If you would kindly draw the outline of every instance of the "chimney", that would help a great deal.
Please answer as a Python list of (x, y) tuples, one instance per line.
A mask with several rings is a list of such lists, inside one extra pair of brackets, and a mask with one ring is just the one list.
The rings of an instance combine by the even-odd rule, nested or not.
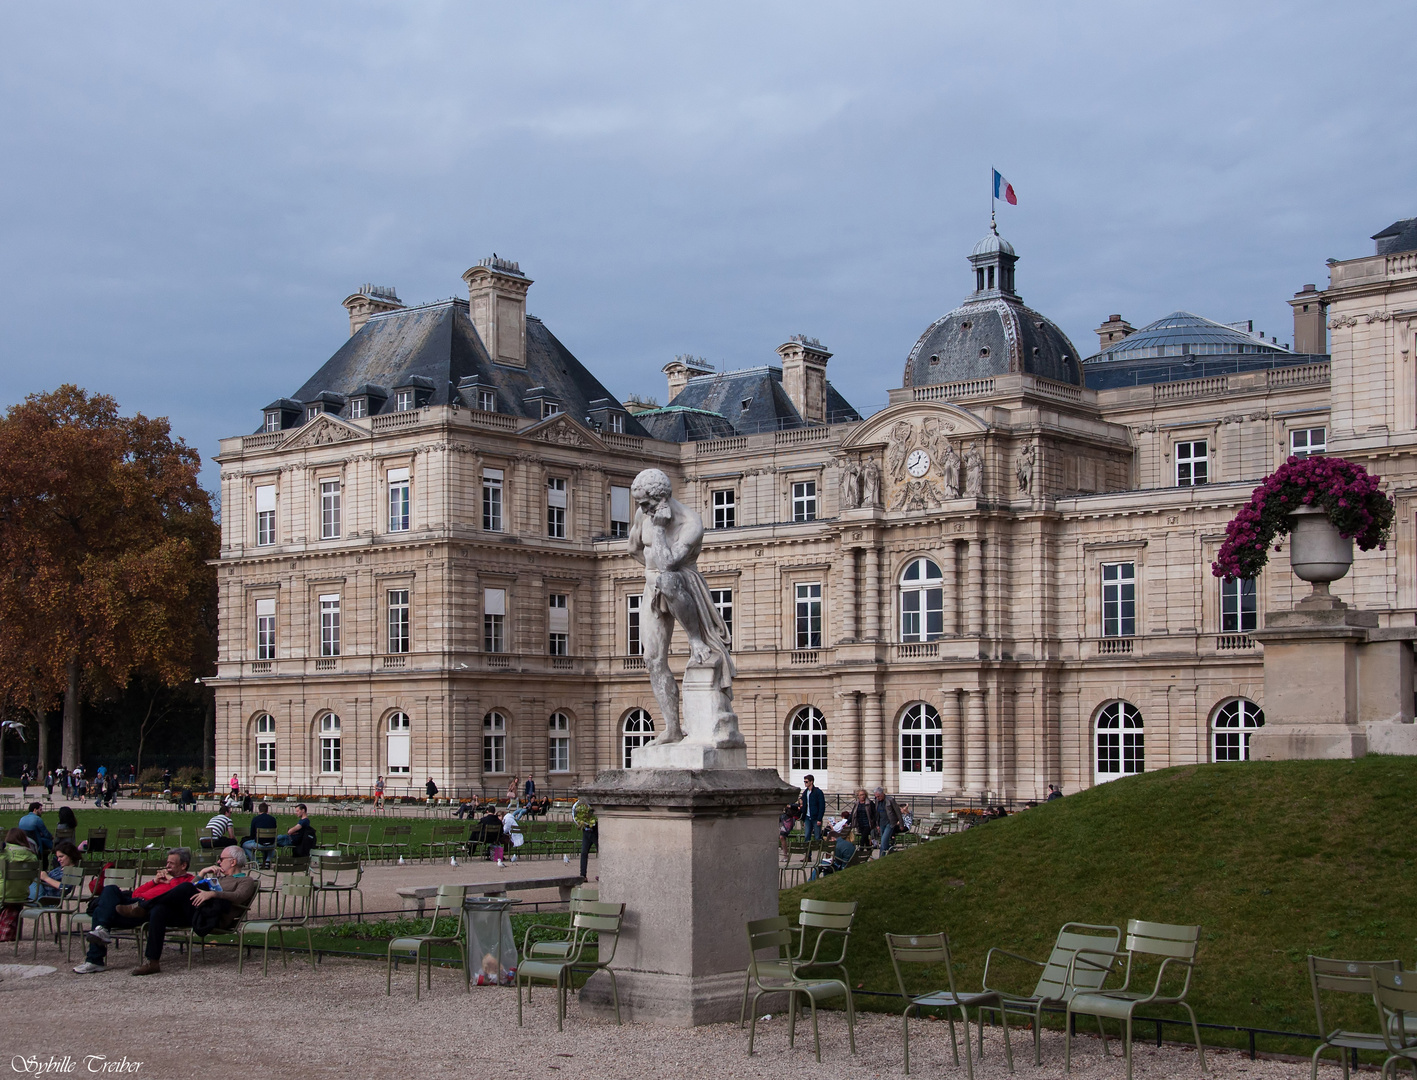
[(346, 298), (342, 303), (349, 313), (351, 337), (357, 333), (373, 315), (400, 309), (405, 306), (397, 295), (395, 286), (375, 286), (366, 282), (359, 291)]
[(1293, 309), (1294, 329), (1294, 349), (1295, 353), (1324, 354), (1328, 353), (1326, 318), (1327, 302), (1314, 284), (1307, 284), (1288, 302)]
[(499, 258), (495, 253), (465, 272), (463, 278), (469, 289), (470, 317), (490, 357), (496, 363), (526, 368), (525, 298), (532, 281), (524, 276), (516, 262)]
[(1131, 334), (1135, 332), (1135, 328), (1119, 314), (1113, 314), (1095, 331), (1099, 337), (1100, 351), (1104, 351)]
[(831, 355), (818, 340), (797, 333), (776, 350), (782, 361), (782, 377), (783, 387), (799, 414), (808, 423), (826, 423), (826, 364)]
[(688, 381), (695, 376), (712, 373), (714, 369), (712, 364), (702, 358), (687, 354), (680, 354), (662, 368), (668, 379), (667, 402), (671, 405), (677, 396), (685, 387)]

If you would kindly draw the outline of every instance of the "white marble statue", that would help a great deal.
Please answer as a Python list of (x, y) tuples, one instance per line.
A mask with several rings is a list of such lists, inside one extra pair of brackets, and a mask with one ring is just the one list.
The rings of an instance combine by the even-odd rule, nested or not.
[[(684, 741), (719, 749), (740, 748), (746, 745), (731, 707), (734, 665), (729, 652), (730, 634), (696, 565), (705, 530), (699, 514), (672, 498), (672, 485), (666, 474), (654, 468), (640, 472), (630, 486), (637, 508), (628, 539), (629, 553), (645, 565), (645, 588), (641, 604), (641, 639), (652, 688), (665, 725), (650, 746), (665, 747)], [(685, 674), (685, 711), (691, 714), (681, 723), (679, 688), (667, 662), (675, 621), (683, 627), (691, 647)], [(695, 696), (691, 708), (690, 683)]]

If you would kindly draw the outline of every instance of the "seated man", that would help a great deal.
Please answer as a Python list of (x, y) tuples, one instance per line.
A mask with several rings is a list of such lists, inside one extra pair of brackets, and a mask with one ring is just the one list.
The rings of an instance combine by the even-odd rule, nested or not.
[[(263, 801), (257, 805), (258, 813), (252, 818), (247, 838), (241, 840), (241, 846), (245, 851), (248, 859), (254, 859), (259, 846), (257, 838), (257, 831), (261, 829), (277, 830), (277, 820), (269, 811), (269, 804)], [(271, 850), (264, 850), (263, 855), (263, 861), (269, 861)]]
[(309, 819), (307, 806), (301, 802), (296, 808), (299, 816), (296, 825), (287, 830), (287, 833), (277, 838), (277, 845), (283, 847), (288, 846), (293, 848), (293, 854), (298, 857), (308, 857), (317, 840), (317, 835)]
[(232, 819), (224, 809), (210, 819), (199, 838), (199, 844), (203, 849), (219, 848), (223, 849), (233, 843), (237, 842), (234, 832), (234, 825)]
[(192, 881), (190, 872), (191, 852), (185, 848), (174, 848), (168, 852), (166, 865), (158, 871), (153, 880), (128, 893), (113, 885), (106, 885), (99, 895), (92, 913), (93, 928), (85, 935), (89, 943), (85, 962), (73, 969), (77, 974), (105, 972), (107, 949), (112, 940), (111, 930), (134, 928), (147, 922), (150, 914), (145, 906), (179, 885)]
[(16, 826), (28, 835), (33, 848), (40, 858), (41, 865), (47, 864), (48, 853), (53, 849), (54, 839), (43, 820), (43, 804), (34, 800), (28, 804), (28, 812), (20, 818)]
[(166, 931), (169, 926), (190, 926), (201, 936), (226, 929), (233, 925), (254, 899), (258, 890), (258, 881), (246, 875), (247, 859), (240, 846), (231, 845), (224, 849), (217, 864), (203, 870), (200, 878), (177, 885), (145, 905), (149, 917), (145, 949), (145, 962), (131, 973), (138, 976), (160, 973), (160, 962)]

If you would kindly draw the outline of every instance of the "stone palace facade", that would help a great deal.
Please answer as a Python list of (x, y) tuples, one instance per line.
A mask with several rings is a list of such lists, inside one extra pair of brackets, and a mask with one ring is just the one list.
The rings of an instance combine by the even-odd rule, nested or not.
[(863, 419), (825, 378), (830, 352), (801, 335), (782, 343), (772, 364), (720, 373), (687, 356), (668, 364), (668, 406), (618, 402), (525, 305), (531, 282), (514, 263), (491, 257), (466, 272), (468, 298), (406, 307), (391, 290), (367, 286), (347, 299), (352, 336), (298, 391), (267, 406), (258, 433), (222, 440), (221, 656), (216, 685), (218, 776), (237, 771), (259, 791), (368, 791), (381, 773), (394, 790), (503, 790), (513, 774), (565, 789), (626, 763), (658, 723), (637, 637), (642, 568), (626, 554), (630, 480), (645, 466), (662, 468), (709, 527), (700, 564), (734, 637), (736, 706), (753, 765), (776, 768), (793, 783), (809, 770), (829, 792), (874, 783), (908, 793), (1038, 799), (1052, 782), (1072, 790), (1143, 769), (1246, 756), (1249, 732), (1263, 722), (1262, 649), (1248, 634), (1303, 593), (1280, 555), (1258, 581), (1222, 583), (1209, 572), (1227, 522), (1258, 481), (1292, 453), (1339, 453), (1382, 475), (1399, 508), (1393, 544), (1359, 557), (1334, 593), (1405, 627), (1417, 618), (1417, 358), (1417, 220), (1378, 233), (1377, 254), (1331, 263), (1329, 287), (1295, 294), (1293, 350), (1251, 330), (1178, 312), (1137, 330), (1117, 315), (1099, 325), (1098, 353), (1085, 359), (1061, 331), (1019, 298), (1014, 249), (992, 232), (973, 249), (966, 299), (919, 336), (886, 409)]

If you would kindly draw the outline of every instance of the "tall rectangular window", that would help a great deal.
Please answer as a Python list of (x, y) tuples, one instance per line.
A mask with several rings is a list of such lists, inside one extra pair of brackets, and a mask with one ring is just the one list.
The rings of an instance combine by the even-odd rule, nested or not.
[(817, 494), (815, 481), (793, 482), (792, 489), (792, 498), (793, 522), (799, 522), (811, 521), (817, 519)]
[(713, 528), (718, 529), (734, 528), (736, 524), (736, 493), (734, 489), (720, 489), (712, 491), (712, 504)]
[(483, 470), (482, 496), (483, 510), (483, 530), (491, 532), (503, 532), (503, 470), (490, 468)]
[(410, 390), (397, 390), (395, 397), (395, 407), (396, 411), (411, 411), (414, 407), (414, 391)]
[(276, 485), (258, 485), (256, 489), (256, 544), (262, 546), (276, 544)]
[(569, 656), (569, 623), (568, 594), (548, 594), (548, 654), (554, 656)]
[(622, 538), (628, 536), (629, 527), (631, 519), (630, 506), (630, 488), (612, 485), (610, 489), (610, 536)]
[(1198, 486), (1208, 483), (1208, 443), (1204, 440), (1175, 443), (1176, 486)]
[(484, 590), (484, 651), (488, 653), (505, 653), (505, 636), (506, 590), (489, 588)]
[(625, 430), (625, 415), (613, 412), (609, 414), (609, 429), (611, 433), (624, 434)]
[(328, 480), (320, 482), (321, 504), (321, 539), (341, 538), (342, 531), (341, 483), (337, 480)]
[(276, 602), (274, 598), (256, 600), (256, 659), (266, 661), (276, 659)]
[(483, 772), (488, 773), (503, 773), (506, 768), (506, 726), (505, 719), (500, 713), (493, 711), (485, 715), (483, 723)]
[(1135, 564), (1131, 562), (1105, 564), (1101, 566), (1103, 591), (1103, 637), (1126, 637), (1135, 636), (1136, 599), (1135, 580)]
[(277, 432), (281, 430), (281, 412), (273, 410), (265, 413), (264, 420), (263, 431), (267, 433)]
[(638, 594), (627, 595), (627, 645), (626, 654), (632, 656), (643, 656), (643, 646), (641, 635), (640, 613), (642, 596)]
[(276, 744), (274, 738), (266, 738), (257, 740), (257, 773), (274, 773), (276, 769)]
[(1256, 579), (1235, 579), (1221, 579), (1221, 629), (1223, 633), (1242, 633), (1257, 630)]
[(821, 647), (822, 639), (822, 587), (820, 583), (800, 583), (795, 586), (796, 601), (795, 622), (795, 649), (816, 649)]
[(478, 390), (478, 407), (480, 411), (496, 412), (496, 395), (494, 390)]
[(357, 419), (366, 417), (368, 410), (368, 399), (364, 397), (355, 397), (350, 402), (350, 410), (349, 414), (351, 419)]
[(388, 528), (389, 532), (406, 531), (410, 529), (410, 470), (406, 468), (387, 469), (388, 501)]
[(549, 722), (548, 773), (570, 772), (570, 752), (569, 719), (563, 712), (552, 713)]
[(711, 602), (722, 618), (731, 638), (733, 630), (733, 590), (726, 589), (710, 589)]
[(1290, 450), (1291, 456), (1302, 458), (1315, 454), (1320, 454), (1326, 452), (1326, 429), (1322, 427), (1290, 430)]
[(392, 589), (387, 591), (387, 652), (392, 653), (406, 653), (410, 651), (410, 609), (408, 589)]
[(542, 406), (542, 417), (545, 418), (553, 416), (562, 412), (562, 408), (558, 403), (550, 401), (543, 401)]
[(566, 479), (553, 477), (547, 480), (547, 537), (562, 539), (566, 538), (566, 518), (567, 500)]
[(339, 594), (325, 594), (319, 596), (320, 620), (320, 656), (325, 657), (335, 657), (341, 655), (341, 619)]

